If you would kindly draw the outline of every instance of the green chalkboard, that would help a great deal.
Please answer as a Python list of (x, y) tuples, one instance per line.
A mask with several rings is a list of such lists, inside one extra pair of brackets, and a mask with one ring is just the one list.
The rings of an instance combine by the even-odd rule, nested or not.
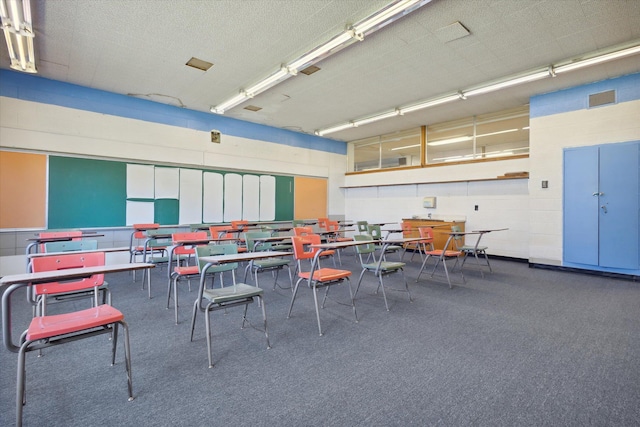
[(65, 157), (49, 156), (48, 229), (71, 228), (124, 226), (126, 219), (126, 164), (119, 162)]
[[(69, 157), (49, 156), (48, 229), (58, 229), (126, 226), (127, 217), (127, 163), (123, 162)], [(294, 177), (286, 176), (275, 176), (275, 220), (282, 221), (292, 220), (294, 215)], [(130, 201), (142, 201), (154, 203), (154, 221), (163, 225), (179, 224), (179, 199), (141, 199), (131, 198)], [(204, 170), (208, 172), (215, 172), (225, 175), (227, 171)], [(253, 173), (239, 173), (242, 175), (247, 174), (260, 176)]]
[(175, 199), (156, 199), (154, 203), (154, 221), (161, 225), (174, 225), (179, 223), (179, 200)]
[(275, 221), (286, 221), (293, 220), (294, 212), (294, 177), (276, 176), (275, 192), (276, 194), (276, 202)]

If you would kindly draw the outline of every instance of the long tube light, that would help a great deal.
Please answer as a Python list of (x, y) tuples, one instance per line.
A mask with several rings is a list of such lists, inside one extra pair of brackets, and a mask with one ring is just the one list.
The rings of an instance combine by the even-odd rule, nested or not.
[(349, 122), (344, 124), (338, 125), (331, 128), (328, 128), (322, 131), (317, 131), (315, 135), (322, 136), (328, 133), (336, 132), (347, 129), (355, 126), (353, 122)]
[(398, 0), (366, 18), (353, 25), (353, 29), (357, 35), (363, 36), (381, 28), (424, 5), (430, 2), (432, 0)]
[(31, 73), (36, 73), (35, 56), (33, 40), (34, 38), (34, 33), (31, 20), (30, 0), (0, 0), (0, 15), (2, 28), (5, 38), (11, 62), (10, 68), (16, 70)]
[(552, 76), (550, 67), (543, 70), (515, 77), (509, 78), (499, 82), (464, 91), (461, 92), (465, 97), (492, 92), (513, 86), (538, 80)]
[[(509, 87), (534, 81), (553, 76), (562, 73), (633, 55), (640, 53), (640, 41), (637, 40), (621, 47), (619, 46), (612, 51), (585, 59), (564, 64), (560, 63), (515, 76), (505, 78), (499, 81), (461, 91), (453, 95), (448, 95), (405, 106), (397, 107), (401, 115), (422, 109), (431, 107), (460, 99), (466, 99), (467, 97), (499, 90)], [(336, 130), (337, 126), (318, 130), (314, 133), (318, 135), (324, 135), (346, 129), (353, 126), (342, 127)], [(358, 123), (360, 120), (354, 120), (348, 123)], [(366, 123), (370, 123), (376, 120), (370, 120)], [(379, 116), (371, 116), (374, 118)]]
[(292, 75), (296, 75), (298, 71), (335, 53), (358, 40), (362, 41), (365, 34), (370, 34), (430, 2), (432, 0), (395, 0), (373, 14), (333, 37), (326, 42), (313, 48), (309, 51), (281, 68), (281, 69), (231, 98), (218, 105), (211, 107), (211, 112), (221, 114), (243, 102), (246, 98), (251, 98), (285, 80)]
[(397, 116), (401, 113), (398, 109), (389, 112), (383, 113), (363, 119), (358, 120), (353, 122), (354, 126), (356, 127), (362, 125), (368, 124), (373, 122)]
[(585, 67), (590, 66), (609, 61), (640, 53), (640, 44), (608, 53), (582, 60), (573, 62), (563, 65), (558, 65), (553, 67), (554, 73), (559, 74), (566, 72), (571, 71)]

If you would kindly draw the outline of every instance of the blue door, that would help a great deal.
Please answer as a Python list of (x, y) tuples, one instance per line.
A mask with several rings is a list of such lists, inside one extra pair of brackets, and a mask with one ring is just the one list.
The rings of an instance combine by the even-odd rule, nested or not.
[(638, 195), (640, 143), (629, 143), (627, 144), (614, 144), (601, 146), (599, 152), (599, 167), (600, 175), (598, 204), (599, 230), (599, 265), (605, 267), (632, 269), (639, 269), (639, 214)]
[(598, 218), (597, 214), (598, 206), (598, 147), (580, 147), (582, 148), (567, 149), (564, 153), (564, 179), (563, 256), (565, 262), (592, 265), (599, 265), (599, 245)]

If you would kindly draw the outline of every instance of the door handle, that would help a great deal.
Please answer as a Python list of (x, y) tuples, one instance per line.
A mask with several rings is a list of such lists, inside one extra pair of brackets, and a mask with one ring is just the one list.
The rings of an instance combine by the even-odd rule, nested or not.
[(604, 205), (602, 205), (601, 208), (606, 215), (607, 212), (607, 207)]
[(595, 192), (591, 195), (594, 196), (602, 196), (605, 194), (601, 192)]

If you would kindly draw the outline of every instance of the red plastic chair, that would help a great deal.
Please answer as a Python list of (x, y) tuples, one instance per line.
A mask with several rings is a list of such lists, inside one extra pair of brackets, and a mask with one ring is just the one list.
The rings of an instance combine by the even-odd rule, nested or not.
[[(33, 285), (31, 289), (36, 307), (35, 316), (46, 314), (47, 296), (56, 302), (80, 299), (89, 297), (94, 298), (94, 285), (102, 296), (102, 304), (111, 304), (110, 293), (104, 280), (104, 273), (75, 281), (55, 282)], [(32, 272), (65, 270), (67, 269), (105, 265), (105, 252), (95, 252), (80, 254), (69, 253), (62, 255), (39, 257), (32, 259)]]
[[(80, 280), (69, 282), (54, 282), (38, 285), (43, 298), (42, 309), (38, 316), (33, 318), (27, 330), (23, 333), (18, 354), (16, 406), (16, 424), (21, 426), (23, 409), (25, 403), (26, 361), (26, 353), (101, 334), (112, 334), (112, 365), (115, 363), (118, 327), (122, 326), (124, 333), (125, 361), (128, 383), (129, 401), (134, 399), (132, 386), (130, 349), (128, 327), (121, 312), (108, 304), (98, 305), (98, 289), (103, 280), (104, 275), (98, 274)], [(69, 254), (34, 259), (33, 267), (35, 272), (58, 270), (62, 268), (75, 268), (104, 265), (104, 252)], [(95, 306), (84, 310), (68, 312), (54, 315), (46, 315), (46, 297), (71, 291), (93, 291)], [(8, 287), (2, 303), (9, 300), (11, 293), (30, 284), (22, 283)], [(10, 310), (3, 310), (3, 323), (10, 324)], [(91, 343), (101, 342), (93, 340)]]
[[(146, 233), (149, 230), (155, 230), (159, 229), (160, 225), (156, 223), (140, 223), (136, 224), (133, 224), (133, 232), (131, 233), (129, 249), (130, 253), (130, 257), (129, 262), (137, 262), (137, 256), (144, 256), (144, 245), (145, 241), (148, 237)], [(162, 255), (166, 252), (166, 246), (154, 246), (150, 248), (151, 252), (151, 257), (155, 253)], [(135, 270), (133, 273), (133, 280), (136, 281)]]
[(351, 304), (356, 322), (358, 321), (357, 316), (353, 293), (349, 277), (352, 275), (351, 271), (331, 268), (317, 268), (312, 271), (302, 271), (302, 260), (308, 260), (312, 261), (315, 257), (319, 249), (310, 247), (309, 245), (319, 244), (321, 240), (319, 235), (312, 234), (307, 236), (292, 236), (292, 241), (295, 258), (298, 264), (298, 279), (295, 285), (287, 317), (290, 318), (291, 313), (300, 282), (306, 280), (313, 292), (318, 326), (320, 336), (323, 335), (321, 327), (317, 293), (317, 289), (322, 287), (326, 288), (324, 297), (322, 303), (322, 308), (324, 308), (328, 293), (330, 287), (347, 281), (349, 289)]

